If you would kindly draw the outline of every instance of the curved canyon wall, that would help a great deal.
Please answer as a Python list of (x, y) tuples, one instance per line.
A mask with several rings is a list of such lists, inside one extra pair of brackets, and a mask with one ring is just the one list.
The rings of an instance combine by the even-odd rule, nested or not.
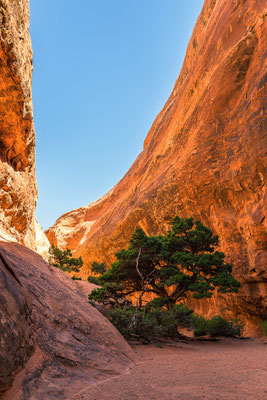
[(194, 306), (205, 314), (220, 312), (225, 308), (230, 315), (243, 315), (256, 326), (260, 319), (265, 318), (266, 302), (266, 222), (264, 205), (266, 201), (266, 129), (264, 117), (264, 86), (266, 82), (266, 2), (262, 0), (206, 0), (190, 40), (182, 69), (167, 103), (157, 117), (146, 138), (143, 151), (121, 181), (104, 197), (91, 205), (69, 212), (58, 219), (53, 227), (48, 230), (47, 235), (51, 242), (62, 248), (68, 247), (83, 257), (85, 264), (82, 275), (87, 276), (92, 260), (113, 262), (115, 252), (126, 246), (132, 233), (137, 226), (141, 226), (149, 235), (165, 231), (171, 218), (177, 214), (183, 217), (192, 216), (201, 220), (215, 231), (220, 237), (220, 246), (234, 266), (234, 274), (243, 284), (238, 296), (229, 296), (224, 299), (218, 297)]
[(33, 124), (32, 94), (31, 90), (32, 74), (32, 50), (29, 32), (29, 5), (28, 0), (0, 0), (0, 7), (0, 128), (0, 238), (12, 239), (35, 250), (35, 223), (34, 214), (37, 198), (37, 189), (35, 175), (35, 136)]

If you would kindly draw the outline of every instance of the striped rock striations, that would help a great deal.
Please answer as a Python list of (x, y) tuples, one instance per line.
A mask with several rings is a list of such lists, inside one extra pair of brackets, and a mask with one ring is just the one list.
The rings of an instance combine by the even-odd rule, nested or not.
[(265, 318), (266, 302), (266, 221), (264, 205), (266, 198), (266, 128), (264, 117), (264, 91), (266, 80), (266, 2), (262, 0), (206, 0), (190, 39), (182, 69), (167, 103), (157, 117), (150, 130), (144, 143), (144, 149), (122, 180), (104, 197), (91, 205), (69, 212), (58, 219), (53, 227), (48, 230), (47, 235), (51, 242), (63, 247), (69, 247), (84, 258), (85, 264), (83, 275), (87, 275), (90, 264), (93, 260), (112, 262), (116, 251), (126, 246), (136, 226), (141, 226), (149, 235), (165, 231), (170, 220), (177, 214), (183, 217), (190, 216), (200, 219), (220, 236), (220, 248), (234, 265), (234, 274), (243, 284), (238, 296), (228, 296), (224, 299), (217, 296), (211, 300), (193, 304), (196, 309), (207, 315), (223, 311), (227, 316), (242, 315), (247, 321), (247, 326), (256, 327), (261, 319)]

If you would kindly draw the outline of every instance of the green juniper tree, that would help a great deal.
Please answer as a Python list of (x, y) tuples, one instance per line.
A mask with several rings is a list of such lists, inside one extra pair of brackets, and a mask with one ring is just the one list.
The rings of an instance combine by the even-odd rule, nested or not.
[(183, 219), (176, 216), (171, 223), (171, 228), (167, 235), (147, 236), (141, 228), (137, 228), (132, 236), (128, 248), (116, 253), (117, 260), (112, 266), (98, 277), (95, 282), (102, 287), (89, 294), (89, 299), (102, 303), (118, 306), (124, 305), (127, 298), (136, 296), (137, 302), (137, 309), (143, 309), (145, 294), (152, 293), (155, 298), (153, 304), (170, 310), (178, 302), (185, 298), (189, 292), (195, 298), (199, 299), (211, 297), (216, 289), (221, 293), (233, 293), (238, 291), (240, 284), (232, 275), (232, 265), (226, 262), (224, 253), (214, 250), (218, 243), (218, 236), (200, 222), (190, 218)]
[(63, 251), (52, 245), (49, 250), (50, 254), (50, 264), (54, 266), (55, 267), (59, 268), (63, 271), (68, 272), (79, 272), (80, 269), (83, 265), (83, 261), (81, 257), (77, 258), (72, 257), (72, 253), (70, 249), (67, 249)]

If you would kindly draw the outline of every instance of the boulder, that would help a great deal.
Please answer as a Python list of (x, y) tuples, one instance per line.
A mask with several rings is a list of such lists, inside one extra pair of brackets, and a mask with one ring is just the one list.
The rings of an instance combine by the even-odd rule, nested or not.
[(84, 295), (80, 293), (76, 284), (68, 275), (57, 269), (48, 265), (40, 256), (23, 246), (13, 243), (0, 242), (0, 338), (1, 342), (0, 355), (0, 394), (4, 400), (41, 400), (67, 399), (84, 388), (102, 380), (115, 376), (127, 370), (134, 362), (134, 354), (131, 348), (111, 323), (92, 306), (88, 302)]

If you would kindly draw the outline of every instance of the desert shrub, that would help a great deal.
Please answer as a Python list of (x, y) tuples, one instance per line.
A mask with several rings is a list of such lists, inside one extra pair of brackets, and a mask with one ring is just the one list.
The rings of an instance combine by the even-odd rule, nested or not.
[(211, 337), (217, 337), (221, 336), (226, 337), (230, 337), (241, 336), (243, 331), (243, 324), (236, 320), (228, 321), (219, 315), (210, 319), (206, 319), (202, 316), (194, 316), (193, 326), (194, 328), (194, 336), (198, 337), (208, 335)]
[(243, 325), (239, 322), (236, 320), (228, 321), (223, 318), (223, 317), (218, 315), (218, 316), (213, 317), (208, 323), (208, 332), (211, 337), (222, 336), (228, 337), (241, 336), (243, 331)]
[(157, 321), (155, 317), (152, 313), (148, 313), (144, 315), (141, 311), (137, 311), (133, 308), (129, 309), (125, 309), (115, 308), (109, 312), (108, 316), (111, 321), (120, 332), (126, 339), (136, 339), (142, 342), (150, 342), (156, 337), (161, 336), (160, 328), (157, 324)]
[(129, 308), (115, 308), (108, 312), (108, 316), (110, 320), (126, 339), (135, 339), (144, 343), (148, 343), (158, 338), (166, 337), (174, 339), (179, 338), (178, 327), (192, 327), (192, 315), (193, 311), (188, 309), (185, 305), (176, 305), (170, 310), (164, 310), (151, 307), (144, 310), (137, 310), (133, 307)]
[(267, 321), (263, 321), (262, 324), (263, 334), (266, 338), (267, 336)]
[(111, 309), (108, 313), (108, 318), (126, 339), (133, 339), (138, 340), (144, 343), (148, 343), (160, 338), (166, 338), (177, 339), (181, 338), (178, 329), (185, 328), (192, 330), (195, 337), (208, 335), (211, 337), (217, 337), (221, 336), (228, 337), (232, 337), (241, 336), (243, 329), (243, 325), (236, 320), (228, 321), (220, 316), (216, 316), (210, 319), (206, 319), (202, 316), (196, 315), (183, 304), (176, 305), (169, 310), (154, 307), (155, 302), (152, 306), (148, 305), (146, 309), (138, 310), (134, 307), (116, 308)]
[(208, 326), (208, 320), (207, 320), (202, 316), (194, 316), (193, 329), (194, 327), (193, 332), (194, 336), (197, 337), (204, 336), (208, 334), (209, 327)]
[(82, 278), (75, 276), (74, 277), (73, 275), (72, 280), (80, 280), (81, 282)]
[(155, 310), (155, 313), (160, 313), (158, 320), (162, 328), (163, 336), (171, 338), (175, 338), (180, 337), (178, 332), (178, 328), (185, 328), (189, 329), (192, 327), (193, 317), (193, 310), (188, 309), (185, 305), (181, 304), (180, 305), (176, 305), (169, 310), (164, 310), (163, 312), (159, 310)]

